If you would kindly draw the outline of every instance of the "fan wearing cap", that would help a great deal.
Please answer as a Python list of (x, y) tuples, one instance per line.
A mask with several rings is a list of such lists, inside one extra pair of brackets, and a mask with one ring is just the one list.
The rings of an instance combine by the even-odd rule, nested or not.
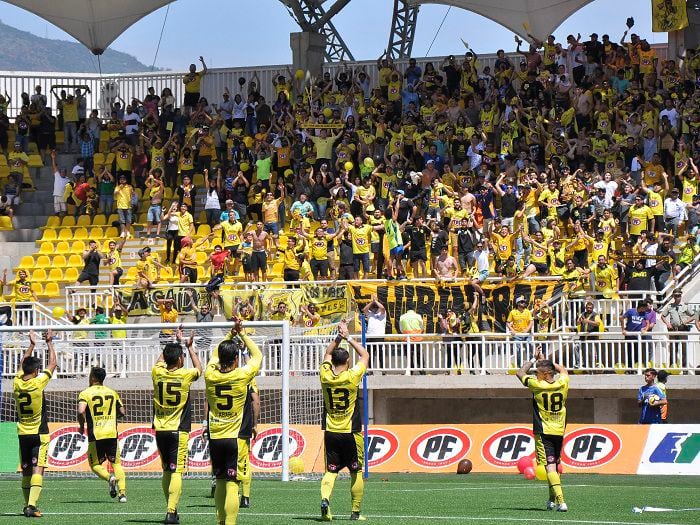
[(680, 198), (680, 192), (678, 188), (673, 188), (670, 193), (670, 196), (665, 199), (663, 203), (663, 218), (666, 228), (674, 237), (678, 237), (679, 230), (686, 216), (686, 205)]
[(151, 248), (147, 246), (138, 251), (139, 260), (136, 262), (137, 276), (134, 286), (134, 290), (142, 290), (151, 288), (152, 284), (160, 278), (160, 269), (165, 267), (160, 262), (158, 254), (151, 254)]
[[(524, 296), (520, 295), (515, 300), (515, 308), (511, 309), (507, 317), (506, 324), (508, 330), (514, 341), (521, 342), (531, 341), (534, 324), (534, 319), (532, 313), (527, 307), (527, 302)], [(520, 364), (528, 358), (530, 353), (529, 344), (521, 344), (516, 346), (518, 353), (517, 360)]]

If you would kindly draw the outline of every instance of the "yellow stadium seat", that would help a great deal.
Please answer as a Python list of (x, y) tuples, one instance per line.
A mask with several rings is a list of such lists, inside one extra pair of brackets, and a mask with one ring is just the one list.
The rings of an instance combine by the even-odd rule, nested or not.
[(73, 238), (73, 233), (72, 229), (68, 228), (63, 228), (59, 230), (58, 235), (58, 240), (72, 240)]
[(64, 280), (67, 282), (72, 283), (76, 282), (79, 276), (79, 270), (74, 267), (70, 267), (65, 270)]
[(40, 250), (39, 253), (44, 254), (51, 254), (55, 253), (54, 248), (54, 243), (52, 242), (42, 242), (40, 246)]
[(70, 215), (67, 215), (62, 218), (61, 225), (63, 227), (72, 227), (76, 225), (76, 221), (75, 217)]
[(60, 217), (56, 216), (49, 216), (46, 225), (42, 228), (56, 228), (60, 227), (60, 223), (61, 221)]
[[(48, 255), (39, 255), (36, 261), (35, 268), (51, 268), (52, 264), (51, 260)], [(53, 247), (52, 245), (52, 249), (53, 251)]]
[(200, 224), (198, 228), (197, 229), (196, 236), (199, 237), (204, 237), (208, 236), (211, 232), (211, 227), (207, 224)]
[(135, 280), (137, 275), (137, 268), (134, 266), (130, 267), (129, 267), (126, 273), (126, 277)]
[(206, 253), (201, 251), (197, 251), (199, 252), (196, 252), (196, 261), (199, 266), (203, 265), (207, 262), (208, 257)]
[(38, 152), (38, 147), (36, 143), (34, 142), (30, 142), (28, 146), (28, 155), (31, 159), (31, 156), (37, 154)]
[(147, 224), (148, 220), (147, 213), (145, 212), (143, 213), (138, 214), (137, 220), (135, 224), (139, 224), (143, 225)]
[(11, 217), (5, 216), (0, 216), (0, 230), (14, 230)]
[(62, 268), (60, 268), (52, 267), (49, 271), (48, 275), (46, 280), (50, 282), (57, 283), (62, 282), (63, 280), (63, 272)]
[(28, 166), (31, 168), (40, 168), (44, 166), (44, 163), (41, 155), (37, 154), (31, 154), (33, 155), (29, 155), (29, 161)]
[(104, 232), (103, 228), (99, 227), (92, 227), (90, 230), (89, 235), (89, 239), (99, 241), (103, 239), (104, 237)]
[(92, 225), (95, 226), (105, 226), (106, 224), (106, 218), (103, 214), (99, 214), (94, 217), (93, 216)]
[(70, 252), (70, 247), (67, 241), (60, 241), (55, 245), (55, 249), (54, 253), (59, 254), (69, 254)]
[(118, 228), (111, 226), (106, 229), (106, 230), (104, 234), (104, 237), (109, 239), (113, 239), (114, 238), (119, 237), (120, 233)]
[(10, 173), (10, 168), (6, 165), (2, 166), (0, 166), (0, 179), (8, 178)]
[(92, 224), (91, 217), (88, 215), (80, 215), (77, 220), (76, 225), (80, 227), (86, 227), (91, 225)]
[(198, 265), (198, 282), (200, 282), (207, 279), (207, 278), (209, 274), (207, 270), (204, 266)]
[(170, 187), (165, 187), (164, 192), (164, 200), (171, 200), (173, 197), (173, 189)]
[(38, 268), (40, 269), (35, 269), (32, 274), (32, 280), (42, 282), (47, 280), (47, 276), (46, 271), (42, 268)]
[(6, 154), (0, 154), (0, 166), (8, 166), (7, 159), (5, 155)]
[(45, 229), (42, 236), (42, 241), (53, 241), (57, 239), (57, 234), (56, 230), (52, 227)]
[(201, 173), (195, 173), (194, 175), (193, 182), (194, 186), (201, 188), (205, 186), (204, 175)]
[(22, 257), (19, 265), (18, 266), (19, 269), (30, 269), (35, 267), (35, 264), (33, 256), (29, 255), (30, 256), (24, 256)]
[(74, 234), (73, 238), (77, 240), (83, 240), (83, 241), (88, 239), (88, 232), (86, 228), (84, 227), (79, 227), (74, 230)]
[(201, 224), (207, 222), (206, 214), (204, 210), (200, 211), (198, 215), (198, 219), (196, 222)]
[(81, 254), (81, 256), (83, 252), (86, 248), (86, 245), (84, 241), (80, 240), (76, 240), (72, 245), (70, 253), (75, 254)]
[(31, 283), (31, 287), (34, 292), (39, 296), (43, 296), (44, 294), (44, 288), (42, 283), (35, 281)]
[(114, 222), (118, 222), (119, 220), (118, 214), (114, 213), (113, 213), (111, 214), (110, 214), (107, 220), (107, 224), (110, 225), (114, 223)]
[(173, 272), (172, 267), (168, 266), (165, 267), (160, 270), (161, 279), (170, 281), (174, 279), (175, 277)]
[(67, 262), (65, 256), (63, 255), (57, 255), (53, 257), (52, 265), (53, 267), (58, 268), (63, 268), (67, 266)]
[(77, 254), (70, 254), (67, 263), (67, 267), (81, 268), (84, 264), (84, 262), (81, 255)]
[(60, 290), (58, 283), (54, 282), (47, 282), (45, 287), (44, 294), (47, 297), (58, 297), (61, 295)]

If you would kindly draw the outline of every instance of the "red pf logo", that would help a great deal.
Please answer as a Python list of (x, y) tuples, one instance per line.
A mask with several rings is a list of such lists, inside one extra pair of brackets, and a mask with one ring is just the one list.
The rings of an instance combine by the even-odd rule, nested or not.
[(399, 441), (397, 436), (393, 433), (387, 430), (379, 428), (373, 428), (368, 430), (367, 447), (367, 455), (366, 460), (369, 467), (372, 468), (387, 462), (395, 456), (399, 448)]
[(159, 456), (154, 430), (148, 427), (134, 427), (122, 432), (119, 438), (120, 457), (123, 467), (128, 468), (138, 468), (147, 465), (156, 460)]
[(523, 427), (511, 427), (499, 431), (491, 435), (483, 444), (481, 452), (482, 456), (487, 463), (500, 468), (511, 468), (516, 466), (519, 459), (523, 457), (530, 456), (535, 452), (535, 446), (534, 437), (530, 429)]
[(622, 440), (618, 434), (606, 428), (594, 427), (589, 427), (576, 430), (565, 437), (563, 445), (562, 460), (568, 466), (579, 468), (592, 468), (601, 466), (610, 462), (619, 454), (622, 448)]
[(440, 427), (419, 435), (411, 444), (409, 450), (409, 458), (416, 464), (423, 467), (434, 469), (446, 467), (456, 463), (467, 454), (471, 446), (471, 440), (466, 433), (456, 428), (448, 427)]
[[(282, 450), (283, 436), (281, 427), (273, 427), (258, 434), (250, 450), (250, 461), (256, 468), (267, 470), (280, 469), (282, 466)], [(303, 435), (296, 430), (289, 428), (289, 451), (290, 457), (301, 456), (305, 449), (306, 444)]]
[(204, 427), (190, 433), (188, 444), (188, 467), (198, 469), (208, 469), (211, 465), (209, 447), (209, 442), (205, 435)]
[(62, 427), (51, 434), (48, 453), (49, 466), (56, 468), (68, 468), (78, 465), (86, 460), (88, 448), (88, 438), (78, 432), (78, 427), (72, 426), (68, 427)]

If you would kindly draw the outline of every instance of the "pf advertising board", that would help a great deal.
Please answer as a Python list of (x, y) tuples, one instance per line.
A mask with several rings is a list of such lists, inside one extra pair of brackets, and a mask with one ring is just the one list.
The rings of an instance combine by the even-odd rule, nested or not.
[[(513, 425), (493, 424), (487, 425), (378, 425), (369, 427), (366, 462), (372, 472), (454, 472), (459, 461), (466, 458), (472, 461), (474, 472), (515, 472), (518, 459), (535, 456), (535, 439), (529, 426), (517, 424)], [(566, 472), (618, 474), (687, 474), (700, 475), (700, 425), (570, 425), (565, 436), (562, 451), (562, 462)], [(159, 472), (161, 468), (154, 432), (149, 425), (123, 424), (119, 426), (119, 445), (122, 464), (127, 472)], [(88, 441), (74, 423), (50, 423), (49, 469), (60, 471), (89, 471), (87, 457)], [(308, 425), (291, 425), (288, 446), (292, 456), (301, 458), (306, 472), (322, 472), (324, 467), (323, 435), (320, 427)], [(282, 431), (279, 425), (261, 426), (258, 436), (250, 445), (250, 462), (254, 472), (279, 472), (282, 464)], [(200, 425), (194, 425), (189, 437), (189, 471), (204, 472), (210, 471), (209, 443)]]

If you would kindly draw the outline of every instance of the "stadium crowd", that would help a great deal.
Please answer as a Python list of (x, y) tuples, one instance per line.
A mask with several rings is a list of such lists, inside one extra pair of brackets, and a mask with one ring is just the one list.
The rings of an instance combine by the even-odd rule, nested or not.
[[(83, 254), (85, 269), (77, 281), (97, 284), (100, 264), (109, 265), (110, 284), (118, 284), (124, 272), (119, 254), (124, 240), (135, 234), (134, 223), (144, 227), (140, 235), (165, 239), (164, 258), (148, 246), (140, 250), (134, 287), (150, 288), (169, 264), (184, 283), (206, 282), (210, 294), (231, 279), (251, 281), (380, 278), (470, 279), (477, 289), (491, 275), (513, 280), (531, 276), (559, 276), (571, 282), (572, 292), (601, 292), (609, 299), (621, 290), (645, 292), (663, 288), (683, 267), (693, 264), (700, 249), (696, 233), (700, 220), (699, 158), (700, 146), (700, 51), (688, 49), (680, 59), (659, 60), (647, 41), (625, 33), (619, 43), (593, 33), (586, 41), (570, 34), (562, 44), (552, 35), (517, 43), (515, 60), (499, 50), (493, 67), (482, 67), (474, 50), (420, 67), (413, 58), (402, 68), (384, 55), (377, 60), (378, 84), (372, 86), (367, 69), (342, 66), (333, 77), (327, 72), (318, 78), (287, 70), (274, 76), (275, 101), (268, 103), (260, 93), (259, 78), (240, 79), (238, 93), (225, 89), (217, 103), (199, 95), (208, 67), (192, 65), (183, 79), (185, 95), (181, 108), (167, 87), (158, 95), (152, 87), (139, 99), (113, 101), (110, 118), (102, 121), (94, 110), (88, 116), (84, 91), (55, 93), (58, 103), (55, 119), (39, 87), (31, 97), (24, 93), (22, 110), (14, 123), (16, 142), (7, 155), (11, 173), (3, 189), (3, 213), (9, 213), (21, 189), (28, 145), (31, 140), (53, 159), (55, 214), (117, 215), (123, 242), (111, 242), (104, 254), (92, 243)], [(55, 129), (63, 129), (63, 150), (81, 155), (71, 171), (58, 167), (55, 152)], [(0, 143), (7, 150), (8, 117), (0, 113)], [(202, 275), (202, 252), (209, 264), (208, 275)]]

